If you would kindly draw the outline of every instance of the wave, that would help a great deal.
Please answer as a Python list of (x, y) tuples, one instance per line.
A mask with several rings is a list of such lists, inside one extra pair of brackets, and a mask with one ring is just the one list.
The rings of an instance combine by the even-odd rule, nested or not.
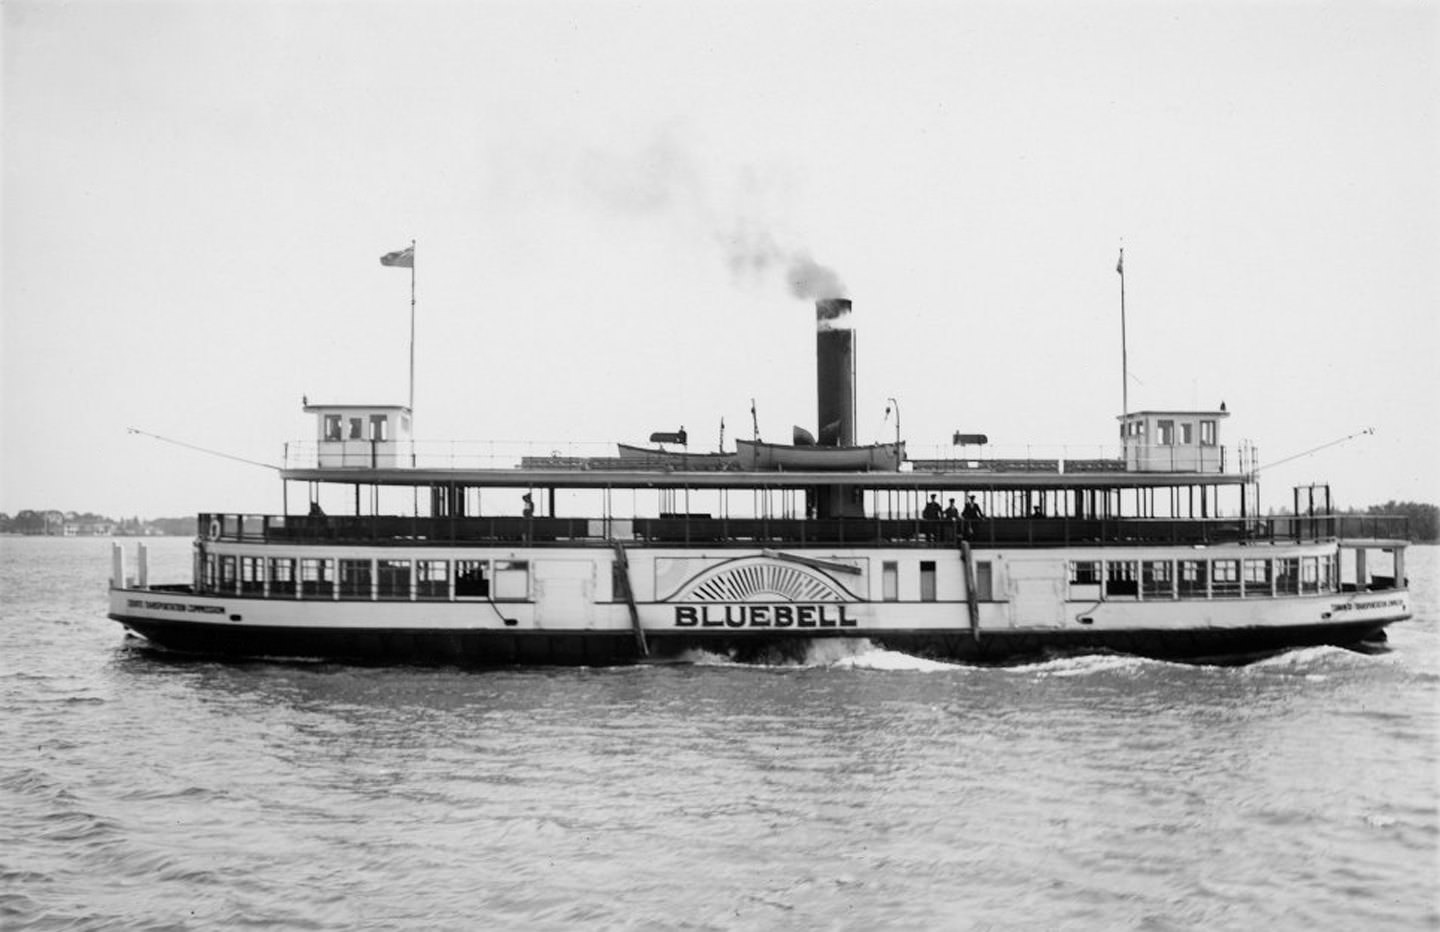
[(817, 665), (826, 666), (837, 669), (858, 669), (888, 672), (950, 672), (980, 669), (974, 666), (933, 660), (877, 647), (867, 640), (859, 639), (853, 645), (850, 653), (832, 658), (816, 657)]
[(701, 666), (788, 670), (805, 669), (855, 669), (885, 671), (935, 672), (975, 669), (967, 665), (941, 662), (880, 648), (866, 638), (828, 638), (811, 640), (797, 640), (740, 655), (697, 648), (688, 649), (674, 656), (673, 661)]
[(1096, 653), (1052, 657), (1035, 662), (1002, 667), (1005, 672), (1044, 677), (1075, 677), (1117, 672), (1134, 673), (1144, 670), (1163, 668), (1189, 669), (1189, 665), (1131, 655)]

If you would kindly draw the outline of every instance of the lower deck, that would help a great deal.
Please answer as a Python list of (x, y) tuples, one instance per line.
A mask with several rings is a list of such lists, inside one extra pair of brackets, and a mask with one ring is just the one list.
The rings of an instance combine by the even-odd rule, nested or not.
[[(142, 559), (138, 578), (112, 590), (110, 617), (167, 646), (231, 654), (321, 656), (376, 660), (442, 660), (475, 664), (631, 662), (705, 649), (732, 655), (791, 648), (821, 638), (862, 638), (884, 647), (943, 659), (992, 661), (1047, 650), (1113, 650), (1180, 659), (1263, 652), (1314, 643), (1351, 643), (1370, 639), (1410, 613), (1401, 544), (1355, 546), (1329, 543), (1211, 547), (1071, 548), (1048, 550), (985, 547), (748, 549), (627, 546), (616, 541), (611, 548), (298, 546), (201, 540), (196, 544), (194, 584), (150, 586)], [(125, 579), (123, 558), (116, 556), (116, 581)]]

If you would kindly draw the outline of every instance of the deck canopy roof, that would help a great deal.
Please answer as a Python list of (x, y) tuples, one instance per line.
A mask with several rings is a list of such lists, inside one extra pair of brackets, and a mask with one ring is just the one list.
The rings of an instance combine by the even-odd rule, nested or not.
[(869, 489), (920, 490), (1158, 488), (1185, 486), (1236, 486), (1245, 484), (1248, 477), (1238, 473), (998, 471), (994, 470), (834, 472), (634, 469), (562, 469), (504, 468), (481, 469), (361, 468), (302, 468), (282, 470), (282, 479), (289, 481), (385, 486), (522, 488), (547, 487), (577, 489), (594, 488), (778, 489), (823, 486), (851, 486)]

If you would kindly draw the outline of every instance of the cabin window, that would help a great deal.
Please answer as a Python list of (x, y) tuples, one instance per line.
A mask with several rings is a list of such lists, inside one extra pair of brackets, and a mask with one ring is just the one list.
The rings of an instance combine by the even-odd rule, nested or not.
[(528, 561), (498, 561), (494, 562), (495, 584), (495, 599), (523, 600), (528, 598)]
[(415, 563), (416, 579), (416, 596), (420, 599), (449, 599), (449, 589), (448, 563), (444, 560), (420, 560)]
[(342, 598), (370, 599), (371, 595), (372, 565), (371, 560), (340, 559), (339, 564), (339, 590)]
[(327, 414), (324, 418), (324, 439), (328, 441), (339, 441), (343, 439), (342, 433), (343, 431), (342, 419), (340, 415), (336, 414)]
[(1098, 601), (1101, 597), (1101, 565), (1099, 561), (1073, 561), (1068, 564), (1069, 589), (1068, 597), (1073, 600), (1093, 600)]
[(1300, 577), (1302, 593), (1315, 593), (1320, 591), (1319, 578), (1319, 558), (1313, 557), (1303, 557), (1301, 561), (1301, 572)]
[(1319, 559), (1319, 572), (1320, 578), (1319, 583), (1321, 591), (1331, 592), (1336, 589), (1338, 579), (1337, 564), (1339, 555), (1331, 555)]
[(457, 598), (488, 598), (490, 594), (488, 561), (474, 560), (456, 560), (455, 565), (455, 594)]
[(1139, 566), (1138, 561), (1108, 561), (1106, 565), (1106, 597), (1112, 597), (1137, 596), (1139, 589), (1138, 581), (1139, 573)]
[(898, 563), (894, 561), (883, 561), (882, 566), (882, 600), (887, 601), (898, 601)]
[(220, 555), (220, 590), (226, 592), (235, 592), (237, 588), (237, 561), (235, 555)]
[(270, 558), (269, 563), (269, 591), (272, 596), (284, 595), (293, 596), (296, 590), (295, 567), (295, 558)]
[(410, 599), (411, 563), (407, 560), (380, 560), (377, 564), (377, 596), (383, 599)]
[(245, 594), (260, 595), (264, 590), (264, 558), (252, 556), (241, 556), (240, 561), (240, 591)]
[(977, 561), (975, 565), (976, 577), (976, 600), (981, 601), (993, 601), (993, 565), (991, 561)]
[(1236, 597), (1240, 596), (1239, 567), (1239, 561), (1232, 559), (1213, 561), (1211, 565), (1212, 585), (1212, 594), (1216, 597)]
[(334, 565), (332, 560), (316, 558), (302, 558), (301, 563), (301, 587), (302, 595), (329, 598), (334, 595)]
[(380, 442), (388, 441), (388, 419), (386, 415), (380, 414), (370, 415), (370, 440)]
[(1170, 561), (1144, 561), (1142, 565), (1142, 595), (1146, 598), (1160, 598), (1167, 599), (1172, 598), (1174, 591), (1174, 564)]
[(1191, 445), (1194, 441), (1194, 424), (1190, 422), (1182, 422), (1180, 425), (1180, 443), (1183, 445)]
[(353, 440), (363, 440), (363, 431), (364, 419), (361, 417), (353, 417), (349, 419), (349, 428), (348, 439)]
[(1275, 575), (1276, 594), (1291, 595), (1299, 594), (1300, 578), (1300, 558), (1282, 558), (1276, 560)]
[(1273, 594), (1271, 568), (1271, 562), (1267, 559), (1246, 559), (1243, 564), (1245, 595), (1255, 597), (1269, 596)]
[(213, 592), (217, 590), (218, 584), (218, 557), (214, 554), (207, 554), (204, 563), (204, 575), (203, 586), (204, 590)]
[(1208, 594), (1208, 585), (1207, 562), (1200, 560), (1182, 560), (1178, 562), (1177, 581), (1178, 594), (1183, 598), (1205, 598)]
[(1217, 441), (1216, 421), (1212, 419), (1200, 420), (1200, 443), (1204, 446), (1215, 446)]
[(1167, 446), (1174, 444), (1174, 421), (1169, 419), (1162, 419), (1157, 422), (1158, 444)]
[(935, 601), (937, 596), (936, 589), (936, 561), (920, 561), (920, 600), (925, 601)]

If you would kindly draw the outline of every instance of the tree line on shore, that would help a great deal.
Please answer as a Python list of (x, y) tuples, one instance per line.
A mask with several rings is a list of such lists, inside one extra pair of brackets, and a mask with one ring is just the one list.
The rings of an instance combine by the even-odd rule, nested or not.
[(0, 512), (0, 534), (13, 534), (37, 536), (149, 536), (172, 535), (191, 536), (195, 533), (196, 521), (194, 517), (149, 519), (136, 516), (117, 518), (86, 512), (24, 509), (12, 515)]
[(1402, 515), (1408, 518), (1409, 539), (1413, 542), (1440, 543), (1440, 508), (1435, 505), (1415, 502), (1400, 502), (1392, 500), (1382, 504), (1370, 506), (1363, 510), (1350, 510), (1347, 514), (1380, 515)]

